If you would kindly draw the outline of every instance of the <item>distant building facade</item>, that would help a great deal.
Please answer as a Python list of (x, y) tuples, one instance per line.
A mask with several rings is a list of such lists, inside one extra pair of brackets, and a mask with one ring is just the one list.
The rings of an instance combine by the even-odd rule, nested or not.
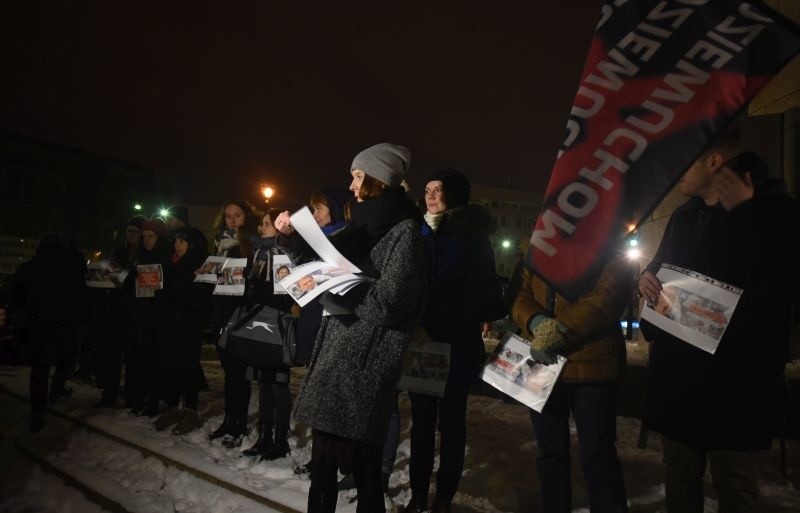
[(473, 183), (471, 197), (472, 202), (484, 206), (492, 216), (497, 224), (497, 229), (491, 240), (495, 254), (497, 274), (501, 276), (510, 277), (518, 260), (527, 250), (528, 244), (541, 204), (543, 194), (517, 189), (487, 186)]
[(152, 169), (140, 165), (6, 131), (0, 131), (0, 274), (12, 274), (20, 263), (32, 256), (38, 238), (47, 231), (61, 231), (74, 240), (78, 247), (87, 252), (107, 251), (116, 244), (117, 235), (129, 217), (137, 213), (133, 208), (135, 203), (151, 203), (156, 195)]

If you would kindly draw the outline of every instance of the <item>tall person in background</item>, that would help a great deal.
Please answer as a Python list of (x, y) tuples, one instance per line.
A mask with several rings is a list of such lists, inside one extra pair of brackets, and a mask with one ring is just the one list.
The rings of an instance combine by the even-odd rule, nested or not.
[(785, 395), (784, 365), (788, 361), (792, 306), (800, 286), (797, 247), (784, 229), (799, 226), (798, 204), (785, 194), (769, 187), (767, 165), (753, 152), (742, 152), (738, 132), (730, 131), (722, 133), (698, 158), (679, 181), (678, 189), (690, 198), (672, 214), (656, 254), (639, 279), (639, 293), (655, 306), (663, 289), (656, 274), (663, 263), (689, 269), (744, 290), (715, 353), (710, 354), (654, 326), (643, 323), (643, 331), (651, 341), (644, 425), (662, 434), (667, 511), (672, 512), (702, 512), (704, 507), (703, 478), (708, 461), (714, 486), (719, 496), (719, 513), (762, 511), (758, 504), (758, 452), (769, 448), (776, 426), (778, 396)]

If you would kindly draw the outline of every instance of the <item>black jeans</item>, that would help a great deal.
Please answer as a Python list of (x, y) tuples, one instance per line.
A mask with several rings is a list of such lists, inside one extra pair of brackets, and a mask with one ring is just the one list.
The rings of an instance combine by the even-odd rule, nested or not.
[(158, 371), (156, 364), (157, 354), (154, 346), (150, 345), (138, 345), (128, 350), (128, 358), (125, 375), (125, 386), (127, 398), (134, 402), (145, 401), (152, 405), (155, 399), (156, 384), (152, 378)]
[(29, 392), (33, 416), (40, 416), (44, 415), (48, 398), (48, 388), (52, 394), (57, 395), (63, 392), (66, 381), (70, 376), (74, 369), (75, 361), (75, 355), (71, 354), (61, 359), (56, 363), (54, 372), (51, 381), (50, 376), (51, 365), (31, 365), (31, 369), (29, 379)]
[(386, 439), (384, 445), (382, 457), (382, 473), (388, 475), (392, 474), (395, 463), (397, 450), (399, 443), (401, 424), (398, 401), (399, 401), (399, 393), (395, 393), (394, 404), (393, 402)]
[(558, 383), (552, 392), (542, 414), (530, 410), (531, 417), (537, 440), (537, 467), (543, 506), (543, 511), (550, 513), (568, 513), (572, 510), (571, 499), (571, 467), (569, 417), (572, 411), (579, 441), (581, 464), (589, 495), (589, 508), (592, 513), (627, 512), (626, 495), (622, 471), (616, 452), (616, 404), (617, 384)]
[(264, 429), (270, 429), (274, 428), (276, 441), (279, 437), (286, 438), (290, 427), (291, 405), (291, 396), (289, 388), (290, 372), (289, 368), (276, 369), (262, 369), (259, 378), (259, 421)]
[(244, 433), (247, 427), (248, 413), (251, 391), (250, 381), (246, 378), (247, 370), (247, 365), (238, 359), (231, 356), (222, 348), (218, 348), (218, 352), (224, 371), (224, 397), (225, 401), (224, 408), (226, 419), (231, 425), (236, 434)]
[(667, 513), (704, 513), (704, 476), (709, 462), (712, 482), (718, 495), (718, 513), (750, 513), (759, 511), (758, 468), (759, 451), (708, 450), (694, 447), (687, 444), (662, 437), (663, 449), (663, 462), (665, 466), (665, 486)]
[(352, 473), (357, 487), (357, 513), (385, 513), (381, 476), (382, 447), (369, 445), (330, 434), (315, 429), (313, 431), (312, 448), (311, 481), (308, 498), (307, 513), (334, 513), (338, 494), (337, 485), (337, 470), (341, 469), (343, 474)]
[(162, 392), (164, 400), (168, 407), (177, 407), (182, 396), (184, 402), (183, 406), (186, 408), (196, 410), (198, 405), (199, 387), (196, 370), (194, 367), (181, 370), (161, 370), (162, 382)]
[(409, 468), (412, 493), (418, 497), (427, 498), (429, 490), (435, 455), (435, 436), (438, 417), (438, 430), (440, 434), (440, 462), (437, 474), (437, 482), (436, 495), (447, 502), (451, 501), (456, 492), (464, 466), (466, 439), (466, 416), (469, 385), (456, 381), (448, 381), (443, 398), (417, 393), (410, 393), (412, 419), (411, 436), (411, 455)]

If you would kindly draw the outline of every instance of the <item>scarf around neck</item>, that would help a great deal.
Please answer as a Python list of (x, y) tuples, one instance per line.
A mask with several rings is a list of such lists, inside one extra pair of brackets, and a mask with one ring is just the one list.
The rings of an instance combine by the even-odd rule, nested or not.
[(435, 233), (439, 226), (444, 215), (444, 212), (436, 214), (432, 214), (428, 212), (423, 215), (425, 221)]

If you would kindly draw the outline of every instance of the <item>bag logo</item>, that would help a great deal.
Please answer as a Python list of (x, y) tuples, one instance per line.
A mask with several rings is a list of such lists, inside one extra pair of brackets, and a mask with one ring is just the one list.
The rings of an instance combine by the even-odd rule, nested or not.
[(245, 329), (251, 330), (257, 327), (261, 327), (271, 333), (274, 333), (272, 329), (271, 328), (276, 326), (274, 325), (270, 325), (269, 323), (258, 321), (254, 321), (251, 326), (250, 326)]

